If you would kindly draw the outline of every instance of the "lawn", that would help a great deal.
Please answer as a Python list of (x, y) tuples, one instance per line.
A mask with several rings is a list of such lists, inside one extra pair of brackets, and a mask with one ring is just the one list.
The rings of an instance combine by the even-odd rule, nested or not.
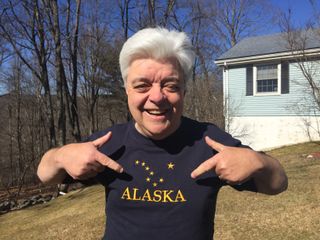
[[(219, 193), (215, 223), (215, 240), (254, 240), (258, 239), (287, 240), (320, 240), (320, 158), (306, 158), (309, 153), (320, 152), (320, 143), (306, 143), (282, 148), (267, 152), (271, 155), (281, 160), (289, 178), (289, 187), (286, 192), (276, 196), (266, 196), (261, 194), (238, 192), (227, 187)], [(100, 239), (104, 230), (104, 189), (98, 185), (75, 191), (48, 203), (9, 213), (0, 216), (0, 240), (13, 240), (17, 239), (30, 240), (45, 239), (78, 240)]]

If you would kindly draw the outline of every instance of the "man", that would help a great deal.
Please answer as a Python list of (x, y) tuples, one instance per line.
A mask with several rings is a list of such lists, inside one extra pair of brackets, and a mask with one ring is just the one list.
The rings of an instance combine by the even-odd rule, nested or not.
[(225, 185), (229, 185), (238, 190), (256, 191), (267, 194), (277, 194), (287, 189), (287, 177), (279, 162), (267, 155), (255, 152), (212, 124), (198, 122), (182, 116), (186, 82), (191, 76), (194, 59), (194, 53), (190, 41), (185, 34), (160, 28), (140, 30), (126, 41), (120, 54), (120, 67), (125, 84), (129, 108), (134, 120), (126, 124), (117, 125), (91, 136), (88, 142), (72, 144), (50, 150), (43, 156), (38, 169), (39, 178), (45, 183), (60, 183), (69, 179), (81, 180), (95, 178), (106, 187), (106, 209), (107, 221), (104, 239), (112, 240), (117, 239), (141, 239), (203, 240), (212, 239), (214, 213), (217, 195), (220, 188)]

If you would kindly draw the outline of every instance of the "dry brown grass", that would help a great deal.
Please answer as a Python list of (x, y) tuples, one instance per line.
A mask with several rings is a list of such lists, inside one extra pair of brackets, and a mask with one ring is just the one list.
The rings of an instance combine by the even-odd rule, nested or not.
[(216, 229), (215, 238), (221, 240), (241, 240), (266, 239), (297, 240), (306, 239), (313, 240), (320, 239), (320, 159), (312, 159), (305, 157), (309, 154), (320, 150), (320, 146), (317, 142), (286, 147), (269, 152), (269, 154), (281, 160), (282, 163), (286, 170), (289, 180), (289, 186), (287, 191), (277, 196), (267, 196), (260, 194), (236, 192), (227, 187), (221, 191), (217, 207), (216, 222)]
[[(280, 159), (286, 170), (289, 178), (289, 187), (287, 191), (277, 196), (267, 196), (259, 194), (237, 192), (229, 188), (224, 188), (219, 195), (216, 215), (215, 234), (215, 240), (254, 240), (258, 239), (293, 240), (320, 240), (320, 159), (312, 159), (306, 158), (307, 154), (320, 151), (320, 146), (317, 142), (281, 148), (268, 153)], [(0, 239), (7, 240), (24, 239), (22, 240), (53, 239), (69, 240), (80, 239), (86, 240), (93, 239), (100, 239), (104, 229), (104, 195), (103, 188), (99, 186), (94, 186), (86, 189), (76, 191), (49, 203), (10, 213), (0, 216)]]
[(0, 239), (3, 240), (36, 240), (51, 239), (64, 240), (87, 239), (98, 239), (103, 235), (104, 227), (104, 204), (105, 204), (103, 188), (99, 186), (95, 186), (75, 191), (64, 196), (56, 199), (48, 203), (36, 206), (23, 210), (13, 212), (0, 216)]

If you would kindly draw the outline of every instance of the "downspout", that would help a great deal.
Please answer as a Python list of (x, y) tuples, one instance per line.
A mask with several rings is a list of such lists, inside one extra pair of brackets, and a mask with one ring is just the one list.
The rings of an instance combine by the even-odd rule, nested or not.
[(229, 98), (228, 94), (229, 84), (229, 74), (228, 67), (226, 61), (224, 61), (223, 70), (223, 88), (224, 90), (223, 92), (224, 96), (223, 94), (224, 103), (223, 101), (224, 106), (225, 124), (225, 129), (228, 133), (229, 129)]

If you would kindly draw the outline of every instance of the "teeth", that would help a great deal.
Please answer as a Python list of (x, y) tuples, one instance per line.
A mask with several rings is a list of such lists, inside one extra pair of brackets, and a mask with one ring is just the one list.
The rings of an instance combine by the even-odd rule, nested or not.
[(148, 110), (146, 111), (150, 114), (157, 115), (161, 115), (165, 113), (167, 111), (163, 110)]

